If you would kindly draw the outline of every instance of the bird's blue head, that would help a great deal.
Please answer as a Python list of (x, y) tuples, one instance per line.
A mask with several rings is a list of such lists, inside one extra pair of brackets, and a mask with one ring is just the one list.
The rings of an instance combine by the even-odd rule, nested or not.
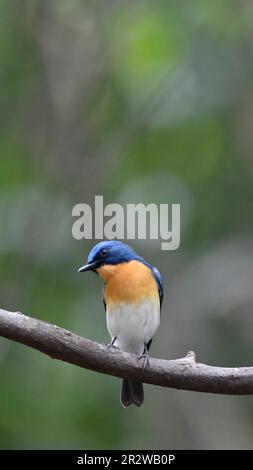
[(136, 259), (140, 258), (130, 246), (119, 241), (113, 240), (111, 241), (103, 241), (95, 245), (90, 252), (88, 256), (87, 264), (83, 266), (79, 269), (79, 272), (91, 271), (95, 271), (99, 268), (104, 265), (115, 265), (126, 262)]

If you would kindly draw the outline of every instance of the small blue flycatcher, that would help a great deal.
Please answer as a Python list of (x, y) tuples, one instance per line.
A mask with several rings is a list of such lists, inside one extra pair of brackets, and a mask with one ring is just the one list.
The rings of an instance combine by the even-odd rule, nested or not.
[[(101, 277), (104, 283), (103, 294), (103, 300), (106, 312), (107, 327), (112, 340), (109, 346), (115, 346), (126, 352), (133, 353), (144, 359), (144, 368), (148, 361), (148, 353), (152, 340), (160, 322), (160, 315), (163, 296), (163, 281), (160, 272), (136, 253), (130, 246), (119, 241), (103, 241), (94, 246), (90, 252), (87, 260), (88, 264), (80, 268), (78, 272), (94, 271)], [(121, 394), (121, 402), (124, 407), (131, 405), (141, 406), (144, 399), (143, 383), (134, 380), (123, 379)]]

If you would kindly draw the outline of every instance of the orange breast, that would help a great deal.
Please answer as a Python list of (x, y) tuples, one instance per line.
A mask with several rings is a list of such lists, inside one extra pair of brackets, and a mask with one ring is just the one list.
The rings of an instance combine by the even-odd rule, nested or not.
[(105, 288), (104, 295), (106, 304), (113, 304), (122, 302), (133, 303), (138, 303), (143, 300), (154, 299), (159, 303), (159, 295), (156, 282), (150, 269), (143, 264), (135, 260), (125, 263), (114, 266), (103, 266), (97, 270), (100, 276), (105, 281)]

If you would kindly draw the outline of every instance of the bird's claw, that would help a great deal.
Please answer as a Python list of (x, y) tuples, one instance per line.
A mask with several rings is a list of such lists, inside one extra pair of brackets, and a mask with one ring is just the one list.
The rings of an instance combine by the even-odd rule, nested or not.
[(138, 356), (138, 360), (142, 360), (143, 358), (143, 363), (142, 367), (143, 371), (146, 367), (150, 367), (149, 357), (148, 354), (143, 354), (140, 356)]
[(120, 349), (116, 346), (114, 345), (116, 344), (114, 344), (117, 338), (118, 337), (114, 337), (110, 343), (106, 343), (105, 345), (107, 349), (108, 350), (112, 348), (115, 349)]
[(106, 348), (107, 350), (112, 349), (118, 350), (120, 348), (117, 346), (113, 345), (110, 343), (105, 343)]

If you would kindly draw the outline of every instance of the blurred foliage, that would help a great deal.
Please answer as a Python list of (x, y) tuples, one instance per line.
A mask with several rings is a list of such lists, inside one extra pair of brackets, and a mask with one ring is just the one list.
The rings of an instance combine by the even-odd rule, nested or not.
[[(98, 341), (108, 340), (100, 294), (101, 284), (95, 276), (78, 276), (76, 270), (85, 259), (92, 243), (74, 241), (71, 234), (73, 205), (80, 202), (94, 203), (94, 195), (103, 194), (106, 202), (180, 202), (182, 206), (182, 240), (180, 249), (174, 253), (160, 252), (160, 242), (134, 242), (137, 250), (161, 269), (165, 279), (166, 291), (162, 326), (154, 343), (152, 354), (164, 357), (178, 357), (193, 348), (201, 361), (223, 365), (248, 365), (251, 360), (253, 295), (252, 290), (253, 260), (252, 240), (253, 166), (253, 66), (253, 4), (246, 0), (142, 1), (46, 0), (0, 0), (0, 168), (1, 264), (0, 279), (1, 307), (18, 310), (57, 324)], [(146, 386), (146, 402), (142, 409), (123, 410), (119, 403), (119, 381), (55, 361), (5, 340), (0, 342), (1, 389), (0, 448), (252, 448), (253, 430), (252, 399), (243, 397), (213, 397)]]

